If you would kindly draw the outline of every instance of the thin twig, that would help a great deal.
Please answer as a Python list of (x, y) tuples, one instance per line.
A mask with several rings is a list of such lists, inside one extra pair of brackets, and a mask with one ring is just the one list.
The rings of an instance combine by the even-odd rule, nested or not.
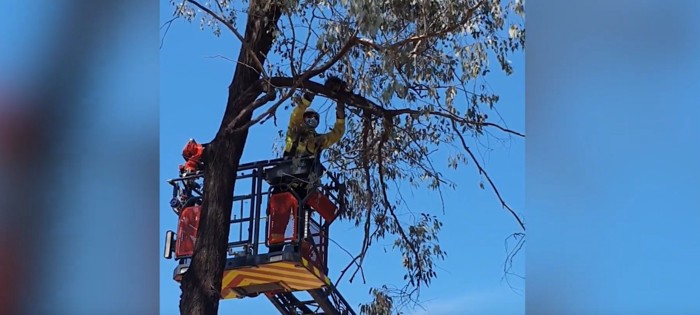
[(362, 38), (358, 38), (358, 43), (363, 45), (374, 49), (379, 51), (392, 50), (399, 48), (409, 43), (420, 41), (427, 39), (444, 35), (453, 32), (464, 25), (469, 22), (473, 14), (481, 5), (484, 1), (480, 1), (476, 6), (467, 10), (467, 14), (466, 18), (459, 22), (449, 26), (439, 31), (432, 33), (420, 35), (415, 35), (405, 39), (399, 41), (394, 43), (381, 45), (374, 42), (368, 39)]
[(338, 278), (335, 282), (335, 286), (339, 286), (338, 285), (343, 277), (350, 267), (354, 264), (359, 268), (362, 268), (361, 264), (355, 262), (362, 256), (359, 254), (355, 256), (351, 261), (341, 272)]
[(261, 74), (266, 78), (268, 76), (265, 71), (262, 63), (259, 59), (256, 52), (254, 52), (249, 43), (245, 41), (243, 36), (232, 24), (225, 20), (220, 16), (198, 2), (194, 0), (185, 0), (193, 4), (226, 26), (230, 30), (234, 33), (234, 35), (238, 38), (245, 50), (247, 54), (251, 56), (257, 67), (259, 67)]
[(235, 36), (239, 39), (243, 45), (246, 45), (243, 35), (230, 23), (222, 18), (222, 17), (212, 11), (208, 8), (202, 5), (198, 2), (194, 0), (187, 0), (187, 2), (189, 2), (193, 4), (199, 8), (204, 11), (212, 17), (216, 19), (223, 24), (232, 31)]
[(489, 183), (492, 189), (500, 201), (502, 206), (508, 210), (517, 221), (519, 225), (524, 232), (526, 230), (525, 226), (523, 222), (519, 216), (505, 201), (500, 194), (494, 183), (488, 174), (476, 158), (470, 149), (467, 145), (465, 139), (459, 131), (454, 121), (452, 121), (452, 126), (455, 132), (458, 136), (463, 146), (463, 147), (470, 156), (472, 160), (478, 168), (480, 174), (484, 175)]
[[(285, 95), (266, 111), (254, 119), (242, 126), (233, 130), (233, 132), (237, 132), (245, 129), (259, 122), (264, 119), (268, 119), (274, 115), (279, 106), (293, 95), (295, 88), (294, 88), (289, 91)], [(249, 108), (257, 108), (274, 99), (274, 95), (270, 98), (268, 93), (268, 97), (261, 98), (259, 102), (253, 103)]]
[(258, 71), (254, 67), (248, 64), (241, 62), (237, 60), (234, 60), (228, 57), (221, 55), (215, 55), (213, 56), (209, 56), (206, 58), (219, 58), (232, 62), (236, 63), (236, 64), (244, 66), (255, 71)]
[(357, 43), (357, 39), (356, 35), (359, 31), (357, 29), (344, 44), (335, 56), (333, 57), (320, 67), (316, 69), (308, 71), (306, 78), (310, 78), (314, 77), (319, 74), (326, 71), (336, 63), (349, 52), (350, 49)]
[[(523, 280), (526, 279), (522, 276), (511, 272), (513, 265), (513, 260), (516, 255), (520, 252), (525, 243), (525, 234), (517, 232), (512, 234), (504, 240), (504, 244), (507, 255), (504, 264), (503, 268), (504, 274), (501, 279), (506, 281), (511, 290), (517, 294), (521, 294), (522, 290), (516, 290), (510, 282), (508, 276), (513, 275)], [(517, 240), (516, 245), (509, 252), (508, 247), (508, 241), (511, 237)]]
[(317, 11), (317, 7), (313, 7), (315, 8), (312, 11), (312, 16), (309, 21), (309, 25), (308, 26), (309, 30), (306, 37), (305, 41), (301, 49), (299, 59), (299, 66), (298, 64), (299, 69), (301, 69), (304, 58), (305, 53), (307, 48), (308, 48), (311, 35), (313, 33), (312, 28), (313, 22), (316, 17), (315, 14), (316, 9)]
[[(368, 140), (372, 127), (368, 120), (363, 120), (363, 130), (362, 132), (363, 136), (362, 145), (364, 154), (363, 155), (362, 166), (366, 180), (365, 184), (366, 186), (366, 190), (368, 194), (366, 211), (367, 211), (364, 229), (363, 245), (360, 254), (357, 256), (360, 257), (360, 267), (363, 262), (368, 249), (371, 244), (371, 240), (372, 238), (369, 233), (371, 221), (371, 216), (374, 205), (374, 193), (371, 188), (371, 179), (369, 159), (367, 155), (368, 151)], [(351, 283), (357, 272), (357, 269), (350, 278)]]
[(172, 24), (179, 16), (176, 16), (171, 19), (163, 24), (160, 29), (167, 25), (167, 27), (161, 39), (161, 41), (159, 49), (162, 49), (164, 42), (164, 40)]
[(292, 76), (296, 76), (297, 72), (294, 63), (294, 56), (296, 39), (296, 35), (295, 28), (292, 21), (292, 14), (290, 13), (291, 14), (287, 14), (288, 20), (289, 21), (292, 34), (291, 48), (289, 52), (290, 67)]

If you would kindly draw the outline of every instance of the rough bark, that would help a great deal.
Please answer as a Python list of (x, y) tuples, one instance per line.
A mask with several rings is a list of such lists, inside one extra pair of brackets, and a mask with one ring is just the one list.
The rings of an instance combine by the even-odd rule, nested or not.
[[(260, 77), (262, 69), (256, 66), (249, 54), (242, 48), (239, 54), (238, 63), (230, 86), (226, 110), (216, 137), (208, 145), (203, 157), (207, 163), (204, 186), (205, 191), (197, 240), (190, 268), (183, 277), (181, 286), (182, 292), (180, 307), (181, 314), (204, 315), (217, 315), (230, 226), (229, 222), (231, 214), (236, 173), (248, 134), (247, 129), (231, 133), (226, 131), (226, 127), (242, 109), (252, 103), (263, 90), (252, 86)], [(258, 55), (258, 59), (264, 62), (273, 42), (272, 32), (265, 31), (271, 27), (275, 27), (280, 15), (280, 7), (275, 5), (265, 7), (266, 0), (251, 0), (244, 40)], [(242, 126), (251, 120), (252, 112), (241, 118), (236, 124)]]

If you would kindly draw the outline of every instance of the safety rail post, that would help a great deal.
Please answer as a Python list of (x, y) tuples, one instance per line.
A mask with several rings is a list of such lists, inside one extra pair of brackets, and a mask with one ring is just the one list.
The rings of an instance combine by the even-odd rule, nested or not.
[[(254, 225), (257, 218), (255, 216), (255, 205), (257, 197), (256, 194), (257, 194), (256, 189), (257, 188), (256, 181), (258, 175), (257, 170), (253, 169), (251, 172), (252, 175), (251, 180), (251, 189), (250, 212), (250, 220), (248, 224), (248, 232), (249, 236), (248, 239), (250, 246), (255, 247), (254, 237), (255, 239), (254, 230)], [(247, 250), (245, 254), (248, 254)]]
[[(243, 215), (243, 200), (240, 201), (239, 219), (242, 219), (240, 220), (233, 220), (236, 221), (240, 221), (238, 222), (239, 228), (239, 237), (238, 241), (243, 241), (242, 236), (242, 232), (243, 222), (245, 222)], [(250, 239), (249, 237), (248, 239)]]
[[(270, 232), (269, 229), (270, 229), (269, 206), (269, 197), (268, 200), (268, 207), (266, 207), (266, 217), (265, 226), (264, 237), (266, 241), (265, 240), (265, 244), (266, 246), (268, 242), (267, 238)], [(271, 196), (270, 190), (271, 188), (270, 186), (268, 189), (268, 197)]]
[(254, 219), (255, 221), (254, 225), (253, 240), (253, 255), (257, 255), (259, 250), (260, 226), (261, 220), (262, 194), (263, 175), (264, 175), (263, 167), (261, 164), (257, 169), (257, 176), (255, 181), (254, 181), (257, 186), (255, 201), (255, 215)]
[(329, 269), (328, 264), (329, 232), (329, 226), (325, 224), (325, 221), (324, 224), (320, 226), (320, 231), (322, 234), (323, 244), (321, 245), (323, 249), (324, 253), (323, 254), (323, 260), (324, 274), (328, 274)]

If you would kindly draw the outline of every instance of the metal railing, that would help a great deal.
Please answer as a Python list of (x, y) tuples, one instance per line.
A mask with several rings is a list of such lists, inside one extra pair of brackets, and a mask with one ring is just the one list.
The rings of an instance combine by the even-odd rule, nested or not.
[[(343, 185), (339, 182), (338, 175), (329, 172), (314, 159), (279, 158), (240, 164), (236, 176), (236, 191), (243, 187), (244, 193), (240, 194), (234, 194), (230, 221), (231, 227), (229, 235), (228, 256), (257, 255), (261, 253), (260, 245), (265, 245), (269, 229), (269, 214), (267, 208), (267, 202), (272, 192), (273, 188), (293, 182), (298, 176), (300, 180), (305, 180), (307, 175), (313, 173), (319, 175), (312, 187), (319, 191), (338, 207), (337, 214), (344, 210), (345, 190)], [(298, 233), (295, 244), (304, 239), (314, 238), (312, 245), (322, 259), (322, 266), (317, 266), (327, 272), (328, 249), (328, 231), (331, 221), (327, 222), (320, 216), (314, 217), (314, 213), (309, 213), (304, 209), (303, 200), (299, 204), (298, 214), (293, 221), (298, 227)], [(204, 174), (200, 172), (195, 174), (169, 180), (167, 182), (177, 189), (187, 190), (195, 198), (203, 198)], [(250, 183), (244, 187), (243, 181), (250, 179)], [(265, 225), (263, 230), (261, 226), (263, 220)], [(193, 188), (196, 184), (201, 188)], [(261, 212), (265, 205), (265, 213)], [(315, 231), (311, 233), (313, 226)]]

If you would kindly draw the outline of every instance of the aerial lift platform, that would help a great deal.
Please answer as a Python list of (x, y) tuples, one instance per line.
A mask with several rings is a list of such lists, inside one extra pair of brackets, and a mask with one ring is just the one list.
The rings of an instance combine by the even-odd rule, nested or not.
[[(237, 190), (245, 187), (246, 193), (234, 196), (228, 247), (228, 255), (222, 280), (221, 299), (239, 299), (264, 294), (281, 313), (290, 315), (311, 314), (355, 315), (354, 311), (328, 278), (328, 238), (330, 225), (345, 208), (345, 187), (339, 180), (337, 175), (329, 172), (314, 158), (281, 158), (248, 163), (239, 165), (236, 181)], [(194, 249), (203, 192), (203, 173), (197, 173), (167, 181), (173, 186), (173, 199), (170, 204), (179, 218), (177, 232), (167, 231), (164, 258), (177, 260), (179, 265), (175, 268), (173, 278), (179, 282), (189, 266)], [(301, 182), (310, 183), (310, 192), (302, 200), (292, 187)], [(271, 233), (271, 226), (281, 224), (286, 226), (284, 237)], [(303, 300), (298, 297), (303, 292), (308, 293), (312, 300)]]

